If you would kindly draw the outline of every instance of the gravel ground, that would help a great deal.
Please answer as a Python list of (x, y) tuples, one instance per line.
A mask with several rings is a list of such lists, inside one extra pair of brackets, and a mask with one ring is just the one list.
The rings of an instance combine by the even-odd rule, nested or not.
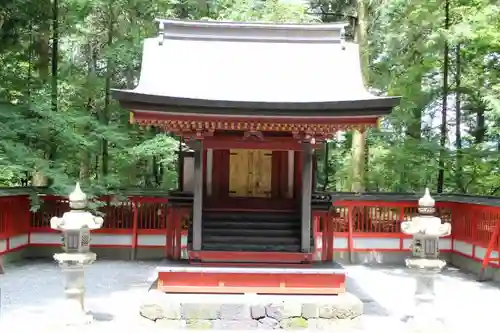
[[(64, 306), (63, 277), (61, 271), (54, 262), (24, 262), (14, 266), (7, 267), (5, 275), (0, 276), (1, 300), (0, 333), (24, 333), (35, 328), (37, 333), (50, 332), (87, 332), (91, 333), (104, 332), (109, 333), (110, 329), (122, 329), (129, 332), (160, 332), (158, 327), (138, 315), (138, 309), (154, 277), (155, 262), (138, 262), (98, 261), (88, 268), (86, 277), (87, 289), (86, 308), (93, 313), (95, 320), (93, 324), (85, 328), (60, 328), (59, 310)], [(365, 304), (365, 314), (362, 320), (350, 325), (341, 325), (336, 332), (399, 333), (407, 330), (401, 319), (412, 313), (412, 295), (414, 291), (414, 280), (403, 268), (387, 267), (348, 266), (348, 291), (360, 297)], [(469, 332), (480, 329), (485, 332), (494, 330), (496, 316), (500, 307), (500, 286), (492, 284), (475, 282), (474, 276), (465, 274), (453, 269), (447, 269), (437, 281), (437, 310), (446, 325), (446, 333)]]

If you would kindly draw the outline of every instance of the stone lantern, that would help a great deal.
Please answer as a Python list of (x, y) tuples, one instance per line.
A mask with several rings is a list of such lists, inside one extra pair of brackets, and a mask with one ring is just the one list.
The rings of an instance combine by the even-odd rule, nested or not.
[(427, 188), (424, 195), (419, 201), (418, 216), (414, 217), (409, 221), (402, 222), (401, 227), (403, 233), (413, 236), (411, 247), (413, 257), (406, 259), (406, 265), (414, 274), (416, 281), (416, 289), (414, 297), (415, 307), (415, 311), (414, 316), (410, 317), (408, 322), (418, 330), (423, 329), (427, 330), (432, 327), (436, 328), (442, 324), (436, 317), (436, 310), (434, 306), (435, 293), (434, 288), (435, 278), (447, 264), (444, 260), (439, 259), (439, 238), (447, 236), (451, 234), (451, 223), (442, 223), (439, 217), (434, 216), (435, 210), (435, 201), (431, 196)]
[(66, 312), (64, 318), (69, 325), (89, 324), (92, 320), (92, 316), (85, 311), (84, 304), (85, 285), (84, 282), (84, 268), (96, 260), (96, 254), (90, 251), (89, 247), (90, 239), (90, 230), (102, 228), (103, 222), (103, 218), (95, 216), (85, 210), (87, 206), (87, 196), (82, 191), (78, 182), (75, 188), (69, 196), (70, 211), (63, 214), (62, 218), (56, 217), (52, 217), (50, 221), (51, 228), (62, 231), (62, 245), (64, 252), (55, 254), (54, 258), (62, 269), (65, 275), (65, 291), (67, 303), (65, 307)]

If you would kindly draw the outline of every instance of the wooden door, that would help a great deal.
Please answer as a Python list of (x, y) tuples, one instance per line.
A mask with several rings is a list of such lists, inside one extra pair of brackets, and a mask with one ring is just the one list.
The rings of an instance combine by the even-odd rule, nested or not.
[(250, 175), (249, 170), (250, 162), (248, 150), (242, 149), (230, 149), (229, 174), (229, 195), (237, 197), (244, 197), (249, 196), (249, 181)]
[(252, 150), (251, 167), (251, 181), (250, 183), (252, 196), (257, 197), (271, 197), (272, 183), (271, 184), (272, 176), (272, 151), (266, 150)]
[(236, 197), (261, 197), (265, 198), (271, 196), (271, 191), (272, 155), (272, 151), (264, 150), (231, 149), (230, 154), (229, 187), (229, 195)]

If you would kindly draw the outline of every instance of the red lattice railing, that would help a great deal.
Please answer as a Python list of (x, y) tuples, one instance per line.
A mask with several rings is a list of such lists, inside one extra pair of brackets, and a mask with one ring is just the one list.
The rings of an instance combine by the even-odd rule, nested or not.
[[(403, 239), (410, 238), (400, 232), (400, 223), (417, 214), (417, 201), (372, 201), (351, 200), (334, 202), (329, 212), (313, 211), (313, 232), (323, 260), (330, 260), (333, 254), (333, 238), (347, 238), (346, 252), (358, 251), (353, 244), (355, 238), (382, 238), (386, 239), (397, 238), (401, 239), (401, 246), (399, 250), (403, 250)], [(167, 197), (131, 196), (123, 200), (115, 200), (107, 197), (96, 203), (96, 209), (104, 218), (104, 227), (96, 232), (107, 234), (132, 234), (132, 247), (138, 247), (138, 235), (152, 234), (165, 235), (167, 245), (165, 251), (168, 257), (178, 258), (180, 254), (181, 235), (185, 234), (187, 222), (190, 218), (191, 211), (190, 207), (169, 207)], [(27, 195), (0, 196), (0, 240), (32, 232), (45, 233), (58, 232), (50, 229), (50, 217), (61, 216), (70, 209), (66, 198), (54, 196), (43, 196), (39, 209), (35, 212), (30, 212), (30, 201)], [(438, 202), (436, 206), (437, 214), (443, 221), (452, 223), (452, 241), (466, 243), (475, 247), (487, 248), (491, 240), (495, 227), (500, 222), (500, 207), (476, 204), (452, 202)], [(498, 249), (498, 239), (494, 249)]]

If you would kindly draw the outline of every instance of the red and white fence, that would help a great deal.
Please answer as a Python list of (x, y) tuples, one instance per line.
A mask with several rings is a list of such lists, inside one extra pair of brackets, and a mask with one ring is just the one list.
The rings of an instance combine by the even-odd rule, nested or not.
[[(417, 215), (418, 207), (417, 202), (357, 201), (339, 201), (333, 203), (333, 209), (328, 212), (313, 212), (313, 230), (316, 248), (316, 259), (328, 261), (333, 259), (334, 253), (345, 252), (349, 253), (360, 252), (397, 253), (410, 251), (411, 237), (402, 233), (400, 229), (401, 222)], [(436, 206), (437, 215), (444, 221), (452, 224), (452, 235), (440, 239), (440, 252), (456, 253), (479, 262), (483, 261), (489, 243), (492, 237), (496, 224), (500, 223), (500, 207), (464, 203), (438, 202)], [(491, 257), (498, 258), (498, 238)], [(500, 267), (497, 263), (489, 263), (491, 267)]]
[[(360, 252), (401, 253), (408, 252), (411, 239), (400, 232), (400, 222), (417, 214), (417, 201), (372, 201), (350, 200), (334, 202), (329, 212), (313, 211), (313, 231), (315, 242), (315, 259), (319, 261), (332, 261), (335, 253), (351, 253)], [(105, 215), (104, 225), (102, 229), (93, 232), (92, 243), (93, 247), (130, 248), (132, 254), (138, 248), (155, 248), (164, 250), (165, 256), (172, 259), (187, 258), (187, 227), (191, 212), (189, 207), (169, 206), (167, 197), (130, 196), (127, 201), (106, 204), (98, 210)], [(50, 228), (50, 217), (60, 216), (69, 209), (68, 201), (64, 198), (55, 196), (45, 196), (38, 212), (30, 212), (30, 202), (27, 195), (15, 195), (6, 197), (0, 197), (0, 254), (11, 252), (27, 246), (59, 246), (61, 241), (60, 233)], [(452, 224), (452, 235), (439, 240), (441, 251), (454, 253), (478, 261), (482, 261), (496, 225), (500, 220), (500, 208), (485, 205), (449, 202), (438, 202), (436, 206), (437, 213), (443, 220)], [(498, 241), (491, 257), (498, 257)], [(491, 262), (489, 266), (500, 267)]]
[[(104, 227), (93, 232), (92, 241), (92, 246), (97, 247), (120, 248), (129, 248), (133, 251), (138, 248), (155, 248), (164, 249), (166, 256), (172, 258), (187, 258), (187, 230), (182, 224), (189, 216), (189, 211), (181, 208), (175, 209), (168, 207), (166, 198), (148, 197), (130, 197), (129, 200), (118, 203), (109, 203), (98, 209), (105, 217)], [(62, 216), (64, 212), (69, 211), (69, 203), (65, 198), (54, 196), (45, 196), (40, 209), (35, 212), (31, 212), (29, 198), (25, 196), (17, 196), (15, 197), (0, 197), (0, 254), (17, 250), (28, 245), (35, 246), (57, 246), (61, 244), (61, 237), (59, 232), (50, 228), (50, 218), (54, 216)]]

